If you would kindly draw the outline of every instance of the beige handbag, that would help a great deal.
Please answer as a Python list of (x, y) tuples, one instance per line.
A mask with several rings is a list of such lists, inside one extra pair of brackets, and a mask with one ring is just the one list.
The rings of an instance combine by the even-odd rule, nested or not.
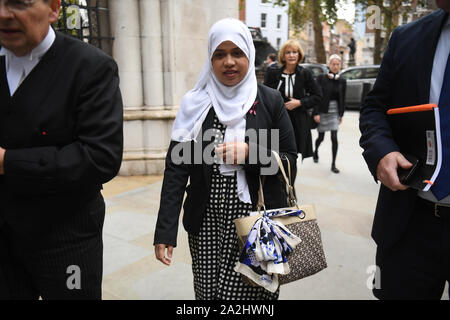
[[(320, 230), (317, 221), (314, 205), (298, 205), (296, 201), (291, 183), (291, 176), (289, 160), (286, 158), (288, 162), (289, 180), (286, 174), (279, 156), (276, 152), (272, 152), (277, 160), (288, 189), (289, 203), (291, 207), (268, 210), (264, 207), (263, 188), (261, 181), (258, 196), (258, 201), (257, 212), (250, 216), (234, 220), (237, 231), (239, 246), (242, 253), (241, 259), (245, 253), (246, 242), (250, 232), (254, 227), (256, 222), (264, 216), (272, 221), (280, 223), (301, 240), (296, 246), (287, 256), (288, 273), (276, 275), (276, 281), (267, 288), (265, 284), (263, 286), (273, 292), (281, 285), (301, 279), (314, 274), (326, 268), (327, 265), (322, 243)], [(244, 264), (239, 267), (237, 263), (235, 270), (242, 273), (245, 281), (255, 284), (255, 279), (250, 280), (245, 275), (248, 268)], [(290, 211), (295, 216), (287, 215)], [(268, 216), (279, 215), (279, 217), (270, 217)], [(261, 285), (257, 280), (257, 285)]]

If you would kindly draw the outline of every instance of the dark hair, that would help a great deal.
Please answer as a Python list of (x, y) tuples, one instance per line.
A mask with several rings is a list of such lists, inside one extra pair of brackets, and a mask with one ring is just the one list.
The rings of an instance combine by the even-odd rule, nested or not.
[(275, 62), (277, 59), (277, 57), (275, 53), (270, 53), (268, 56), (268, 58)]

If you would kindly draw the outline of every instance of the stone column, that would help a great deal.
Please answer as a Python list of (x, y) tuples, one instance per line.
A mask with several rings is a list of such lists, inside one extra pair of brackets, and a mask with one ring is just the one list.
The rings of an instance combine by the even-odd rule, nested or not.
[(164, 104), (163, 66), (161, 30), (160, 0), (140, 0), (140, 9), (141, 47), (142, 57), (144, 105), (144, 109), (155, 109), (156, 106), (159, 110)]
[(141, 48), (143, 79), (143, 107), (141, 111), (130, 111), (124, 117), (129, 121), (139, 121), (142, 126), (142, 152), (127, 156), (128, 166), (136, 167), (142, 170), (142, 174), (160, 174), (164, 170), (164, 166), (166, 151), (170, 141), (170, 137), (172, 121), (176, 113), (174, 110), (166, 110), (164, 98), (164, 94), (166, 90), (164, 86), (163, 65), (162, 26), (160, 0), (140, 0), (139, 4), (141, 43)]
[(175, 91), (176, 87), (175, 82), (175, 51), (175, 40), (177, 36), (176, 33), (174, 17), (174, 12), (182, 1), (178, 1), (176, 2), (168, 0), (160, 0), (161, 10), (161, 20), (165, 22), (161, 25), (162, 45), (162, 52), (164, 91), (164, 104), (167, 106), (173, 106), (177, 103), (175, 95)]
[(113, 56), (119, 66), (120, 85), (124, 106), (124, 153), (123, 160), (120, 172), (121, 175), (134, 175), (145, 174), (145, 165), (143, 161), (130, 161), (138, 154), (142, 154), (144, 149), (143, 144), (143, 130), (142, 121), (134, 119), (129, 119), (128, 114), (142, 110), (143, 102), (143, 91), (140, 32), (139, 4), (139, 0), (110, 0), (111, 20), (111, 33), (114, 38), (113, 47)]
[(120, 83), (125, 110), (132, 110), (141, 109), (143, 104), (142, 72), (139, 17), (138, 4), (138, 0), (111, 0), (110, 4), (111, 16), (111, 31), (114, 38), (113, 49), (113, 55), (119, 67)]

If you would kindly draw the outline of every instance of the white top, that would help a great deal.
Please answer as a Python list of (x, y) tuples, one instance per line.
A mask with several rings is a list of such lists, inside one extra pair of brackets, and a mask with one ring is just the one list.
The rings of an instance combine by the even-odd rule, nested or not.
[(39, 62), (44, 54), (50, 49), (55, 39), (55, 31), (49, 26), (49, 30), (43, 41), (29, 53), (20, 57), (17, 56), (9, 50), (3, 47), (0, 50), (0, 56), (5, 56), (5, 64), (8, 84), (10, 91), (10, 95), (12, 96), (26, 78)]
[[(442, 86), (443, 82), (444, 74), (446, 66), (450, 51), (450, 16), (445, 23), (442, 29), (440, 37), (437, 45), (435, 54), (434, 59), (432, 73), (431, 77), (430, 94), (430, 103), (438, 104)], [(429, 191), (419, 191), (418, 195), (423, 198), (430, 201), (434, 202), (438, 202), (433, 194)], [(440, 201), (439, 202), (440, 203), (450, 204), (450, 195)], [(448, 158), (446, 161), (450, 161)]]

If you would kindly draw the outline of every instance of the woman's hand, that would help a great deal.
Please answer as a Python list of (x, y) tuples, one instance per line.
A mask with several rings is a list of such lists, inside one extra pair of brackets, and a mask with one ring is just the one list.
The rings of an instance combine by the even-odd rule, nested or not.
[(315, 115), (313, 118), (316, 123), (320, 123), (320, 115)]
[(286, 109), (288, 110), (292, 110), (301, 106), (301, 101), (293, 98), (291, 98), (291, 100), (285, 103)]
[[(173, 246), (164, 244), (157, 244), (153, 247), (155, 247), (155, 252), (156, 258), (164, 264), (168, 266), (170, 265), (173, 253)], [(167, 258), (166, 255), (166, 248), (167, 250)]]
[(229, 142), (218, 145), (215, 149), (216, 154), (219, 158), (222, 157), (224, 163), (229, 164), (243, 164), (248, 157), (249, 147), (247, 143), (243, 142)]

